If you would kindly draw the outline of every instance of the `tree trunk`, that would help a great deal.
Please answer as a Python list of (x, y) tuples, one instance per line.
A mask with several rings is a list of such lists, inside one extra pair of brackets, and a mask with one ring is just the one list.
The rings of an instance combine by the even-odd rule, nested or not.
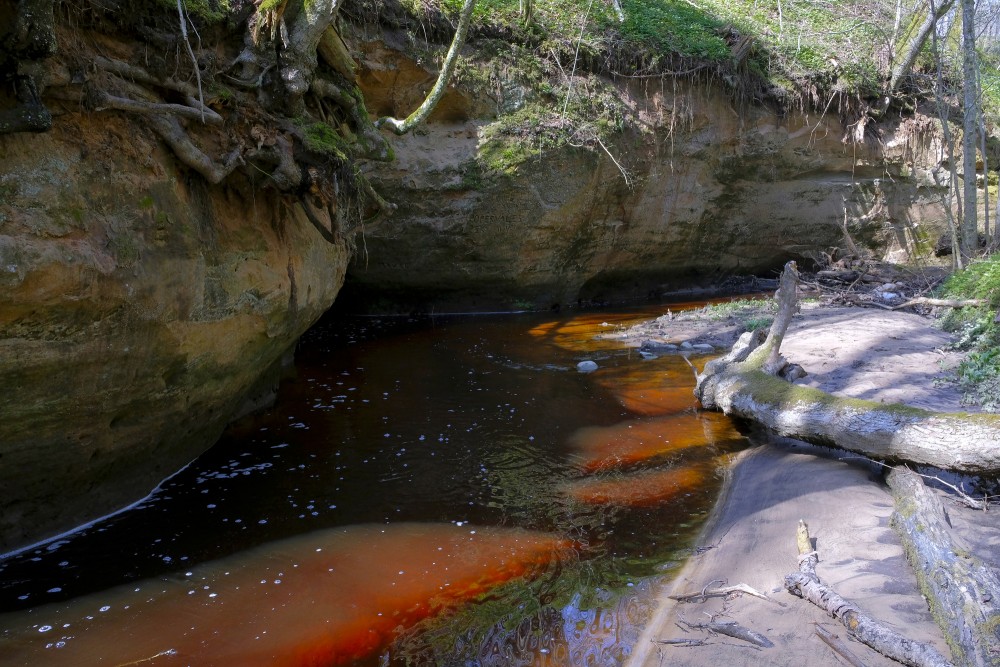
[(1000, 599), (1000, 577), (986, 565), (953, 542), (946, 513), (940, 501), (926, 487), (918, 475), (905, 468), (897, 467), (890, 473), (887, 480), (895, 498), (896, 509), (891, 520), (903, 543), (905, 552), (915, 571), (922, 591), (929, 603), (933, 617), (947, 638), (957, 664), (981, 667), (998, 664), (1000, 660), (1000, 637), (996, 634), (1000, 623), (1000, 610), (995, 605)]
[[(944, 210), (948, 220), (953, 250), (959, 246), (959, 232), (952, 207), (954, 198), (957, 194), (957, 170), (955, 160), (954, 140), (951, 131), (949, 120), (949, 105), (945, 98), (946, 96), (941, 53), (936, 32), (932, 31), (931, 35), (936, 74), (934, 93), (936, 108), (941, 123), (944, 145), (947, 149), (947, 160), (949, 167), (949, 185), (945, 195)], [(964, 261), (961, 251), (952, 251), (952, 270), (964, 269)], [(931, 0), (932, 11), (934, 5)]]
[(975, 0), (961, 0), (962, 14), (963, 86), (964, 97), (963, 130), (962, 148), (963, 152), (963, 185), (964, 207), (960, 239), (960, 251), (966, 263), (978, 253), (978, 202), (976, 177), (977, 173), (977, 138), (979, 121), (975, 40)]
[(444, 94), (458, 59), (458, 55), (464, 43), (470, 23), (476, 0), (465, 0), (461, 12), (458, 25), (450, 47), (447, 53), (437, 80), (434, 86), (422, 104), (404, 120), (387, 117), (377, 120), (376, 127), (387, 125), (398, 135), (405, 134), (424, 121), (428, 117)]
[(928, 15), (914, 37), (910, 40), (903, 58), (899, 60), (891, 75), (889, 86), (886, 96), (887, 100), (897, 91), (904, 77), (908, 75), (928, 38), (933, 34), (937, 21), (948, 13), (954, 4), (954, 0), (945, 0), (935, 7), (933, 1), (930, 5)]
[(726, 357), (709, 363), (698, 377), (695, 393), (705, 408), (720, 410), (727, 414), (756, 421), (779, 434), (820, 445), (833, 446), (887, 462), (907, 462), (970, 473), (994, 473), (1000, 471), (1000, 415), (973, 415), (961, 413), (939, 413), (898, 405), (891, 405), (833, 396), (818, 390), (794, 385), (774, 375), (781, 372), (785, 363), (779, 355), (780, 341), (797, 305), (795, 295), (796, 271), (794, 261), (786, 266), (776, 298), (779, 304), (779, 312), (765, 342), (755, 346), (752, 335), (746, 333)]

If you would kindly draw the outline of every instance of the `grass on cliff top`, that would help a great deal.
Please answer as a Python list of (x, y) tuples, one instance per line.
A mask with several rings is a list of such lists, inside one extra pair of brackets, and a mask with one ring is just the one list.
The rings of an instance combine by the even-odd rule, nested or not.
[[(479, 0), (474, 19), (481, 25), (536, 43), (540, 52), (558, 53), (563, 61), (575, 57), (578, 41), (581, 57), (609, 70), (624, 73), (656, 73), (702, 65), (715, 65), (735, 73), (753, 74), (800, 94), (807, 83), (851, 93), (872, 94), (878, 90), (880, 53), (887, 53), (892, 34), (894, 4), (869, 0), (783, 0), (779, 15), (778, 3), (749, 0), (534, 0), (532, 22), (525, 26), (519, 15), (519, 0)], [(456, 16), (462, 0), (402, 0), (417, 14), (442, 7), (447, 15)], [(906, 31), (901, 29), (896, 41), (903, 43)]]
[(945, 283), (941, 290), (941, 295), (950, 298), (973, 298), (986, 300), (987, 305), (979, 308), (954, 309), (944, 318), (944, 328), (959, 335), (956, 347), (970, 352), (957, 369), (958, 381), (963, 390), (966, 403), (979, 405), (989, 412), (1000, 412), (1000, 324), (996, 321), (1000, 304), (1000, 252), (965, 269), (952, 275)]

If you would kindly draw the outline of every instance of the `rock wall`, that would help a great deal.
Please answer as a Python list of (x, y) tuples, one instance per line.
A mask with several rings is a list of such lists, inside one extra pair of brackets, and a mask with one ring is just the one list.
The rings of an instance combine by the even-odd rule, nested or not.
[[(394, 144), (396, 161), (372, 171), (381, 191), (399, 205), (397, 212), (377, 227), (365, 230), (364, 252), (354, 257), (344, 292), (366, 309), (480, 310), (554, 306), (626, 298), (645, 298), (676, 288), (717, 284), (731, 275), (770, 275), (789, 259), (809, 260), (846, 245), (845, 222), (852, 242), (873, 255), (905, 259), (927, 251), (945, 227), (944, 189), (937, 180), (940, 147), (930, 119), (911, 120), (882, 127), (883, 145), (873, 149), (842, 141), (847, 131), (835, 114), (779, 113), (763, 107), (737, 108), (719, 88), (703, 84), (631, 85), (611, 82), (629, 112), (629, 128), (608, 150), (565, 147), (536, 154), (511, 173), (491, 173), (484, 147), (490, 126), (502, 110), (498, 100), (487, 114), (483, 96), (462, 104), (463, 92), (453, 88), (447, 114)], [(360, 53), (380, 53), (379, 59), (363, 58), (358, 82), (379, 113), (400, 113), (398, 100), (418, 99), (422, 82), (402, 52), (395, 52), (395, 65), (385, 45), (358, 47)]]
[(138, 121), (113, 113), (87, 114), (72, 112), (57, 117), (51, 132), (0, 136), (0, 337), (0, 553), (57, 533), (136, 500), (214, 443), (225, 425), (273, 387), (277, 369), (300, 335), (331, 305), (342, 283), (349, 255), (348, 245), (327, 243), (307, 220), (268, 191), (208, 186), (202, 178), (174, 169), (174, 160)]

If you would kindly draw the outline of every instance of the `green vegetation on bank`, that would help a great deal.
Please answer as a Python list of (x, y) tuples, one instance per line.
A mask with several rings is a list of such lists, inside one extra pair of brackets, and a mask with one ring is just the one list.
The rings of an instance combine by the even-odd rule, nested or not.
[[(906, 24), (894, 29), (894, 3), (867, 0), (754, 2), (731, 0), (477, 0), (470, 41), (476, 44), (456, 70), (456, 83), (498, 100), (498, 118), (486, 128), (480, 158), (486, 175), (509, 174), (533, 157), (567, 145), (595, 152), (604, 152), (625, 128), (644, 135), (649, 129), (632, 110), (624, 109), (622, 93), (614, 87), (623, 83), (676, 88), (686, 78), (697, 78), (728, 92), (740, 103), (771, 101), (786, 105), (843, 111), (857, 100), (878, 98), (888, 77), (889, 54), (905, 45), (910, 33)], [(449, 32), (443, 16), (454, 23), (463, 2), (459, 0), (397, 0), (422, 25), (435, 25), (439, 33)], [(440, 58), (442, 46), (434, 47), (416, 31), (412, 46), (423, 60)], [(684, 122), (683, 108), (669, 107), (664, 127)], [(377, 15), (374, 0), (362, 0)], [(532, 8), (527, 17), (521, 13), (526, 2)]]
[[(906, 39), (906, 25), (892, 35), (894, 5), (868, 0), (845, 0), (841, 2), (816, 2), (812, 0), (785, 0), (781, 3), (734, 0), (534, 0), (529, 22), (519, 14), (520, 0), (479, 0), (475, 18), (481, 32), (513, 36), (518, 42), (534, 44), (536, 53), (572, 59), (579, 53), (580, 59), (595, 69), (628, 75), (668, 73), (701, 66), (736, 76), (755, 76), (782, 91), (799, 96), (812, 92), (813, 87), (864, 95), (877, 95), (888, 53)], [(401, 1), (418, 16), (440, 9), (451, 16), (457, 14), (461, 0)]]
[(946, 329), (960, 335), (956, 347), (970, 352), (958, 369), (958, 380), (969, 403), (981, 405), (985, 409), (992, 412), (1000, 412), (1000, 324), (997, 320), (1000, 307), (1000, 254), (995, 254), (987, 259), (974, 263), (964, 270), (954, 274), (946, 281), (941, 290), (942, 296), (950, 298), (971, 298), (984, 300), (987, 304), (978, 308), (954, 309), (945, 319), (943, 324)]

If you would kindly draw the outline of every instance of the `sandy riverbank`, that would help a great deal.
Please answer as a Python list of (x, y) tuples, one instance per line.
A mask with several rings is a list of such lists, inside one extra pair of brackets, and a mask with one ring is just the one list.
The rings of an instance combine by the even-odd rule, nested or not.
[[(877, 466), (843, 453), (785, 440), (776, 442), (761, 436), (762, 445), (738, 455), (730, 471), (730, 480), (699, 543), (702, 547), (663, 594), (657, 612), (634, 649), (628, 667), (704, 665), (746, 666), (847, 664), (816, 636), (816, 622), (844, 638), (857, 657), (871, 667), (896, 664), (846, 636), (844, 628), (811, 604), (790, 595), (783, 588), (783, 576), (797, 569), (795, 528), (799, 518), (808, 522), (821, 559), (817, 571), (822, 580), (865, 611), (908, 637), (933, 643), (946, 656), (949, 649), (931, 618), (898, 538), (889, 525), (893, 502)], [(958, 363), (958, 355), (945, 349), (950, 337), (934, 326), (932, 320), (903, 312), (853, 308), (810, 308), (797, 315), (782, 347), (785, 356), (810, 372), (800, 383), (841, 395), (948, 411), (962, 410), (959, 391), (944, 380), (944, 370)], [(987, 562), (996, 562), (1000, 549), (1000, 513), (977, 513), (946, 503), (959, 538)], [(738, 640), (680, 629), (678, 621), (705, 622), (708, 614), (720, 614), (719, 620), (733, 620), (770, 638), (775, 647), (760, 650)], [(771, 596), (771, 602), (744, 595), (728, 601), (716, 599), (701, 603), (678, 603), (667, 596), (696, 591), (719, 579), (731, 585), (744, 583)], [(704, 639), (707, 645), (687, 647), (657, 644), (655, 639)], [(678, 326), (680, 338), (691, 339), (698, 333), (687, 323)], [(669, 325), (657, 333), (666, 341), (672, 336)]]

